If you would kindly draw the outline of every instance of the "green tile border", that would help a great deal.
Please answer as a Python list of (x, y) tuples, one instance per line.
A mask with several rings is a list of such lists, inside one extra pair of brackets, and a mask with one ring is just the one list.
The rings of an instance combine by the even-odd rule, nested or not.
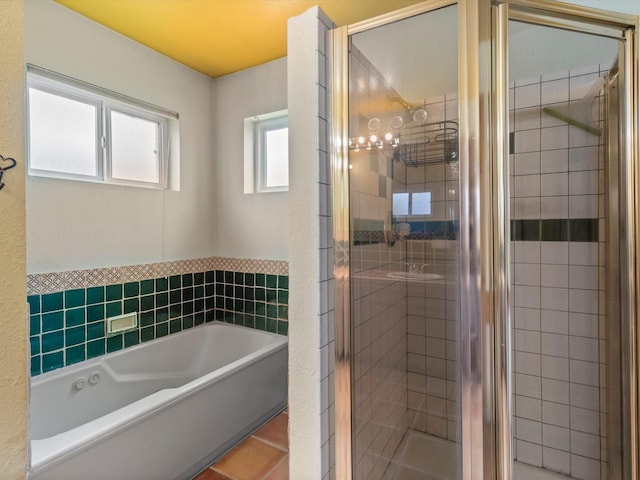
[[(85, 288), (78, 288), (39, 295), (29, 295), (30, 319), (31, 375), (36, 375), (175, 333), (215, 319), (283, 335), (288, 335), (289, 276), (266, 273), (226, 270), (210, 270), (205, 272), (189, 272), (157, 278)], [(105, 338), (105, 318), (134, 311), (138, 312), (139, 327), (130, 333)]]

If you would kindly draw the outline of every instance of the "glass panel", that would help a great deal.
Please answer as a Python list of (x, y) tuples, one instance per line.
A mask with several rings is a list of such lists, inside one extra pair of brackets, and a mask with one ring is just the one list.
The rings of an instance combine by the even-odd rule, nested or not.
[(620, 423), (612, 429), (607, 414), (619, 409), (615, 399), (621, 396), (613, 390), (620, 388), (619, 370), (611, 376), (611, 357), (606, 352), (620, 352), (618, 317), (607, 309), (608, 299), (619, 302), (618, 281), (608, 282), (609, 272), (619, 268), (617, 259), (609, 253), (617, 240), (608, 235), (605, 226), (617, 223), (617, 199), (608, 184), (619, 180), (608, 176), (611, 168), (620, 160), (609, 154), (607, 130), (611, 120), (607, 110), (612, 82), (616, 75), (619, 43), (613, 39), (511, 21), (509, 27), (511, 167), (512, 295), (514, 406), (513, 430), (515, 478), (567, 478), (596, 480), (622, 477), (610, 470), (617, 454), (611, 451), (611, 439), (620, 436)]
[(118, 179), (155, 183), (160, 183), (159, 150), (159, 126), (157, 122), (111, 110), (111, 177)]
[(280, 128), (265, 131), (265, 158), (266, 178), (265, 180), (267, 188), (288, 186), (288, 128)]
[(29, 88), (29, 156), (30, 168), (40, 170), (93, 176), (97, 176), (97, 107), (93, 105), (33, 88)]
[(350, 46), (349, 96), (351, 261), (353, 380), (353, 479), (460, 479), (460, 469), (457, 459), (460, 446), (459, 419), (458, 333), (459, 329), (458, 206), (457, 43), (457, 6), (450, 6), (352, 35)]

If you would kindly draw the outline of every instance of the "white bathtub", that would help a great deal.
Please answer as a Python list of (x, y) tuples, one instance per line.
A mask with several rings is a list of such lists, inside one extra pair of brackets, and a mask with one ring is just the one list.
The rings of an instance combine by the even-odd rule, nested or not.
[(65, 480), (86, 479), (166, 480), (191, 478), (258, 426), (285, 407), (287, 395), (287, 337), (218, 322), (214, 322), (39, 376), (32, 381), (30, 407), (31, 465), (28, 478)]

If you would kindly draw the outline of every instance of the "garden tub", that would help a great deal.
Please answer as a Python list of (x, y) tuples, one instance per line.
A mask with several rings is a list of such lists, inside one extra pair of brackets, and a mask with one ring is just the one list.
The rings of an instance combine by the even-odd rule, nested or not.
[(287, 396), (287, 337), (225, 323), (213, 322), (41, 375), (32, 380), (30, 399), (30, 432), (31, 446), (30, 479), (152, 479), (156, 480), (188, 479), (206, 467), (244, 437), (285, 407)]

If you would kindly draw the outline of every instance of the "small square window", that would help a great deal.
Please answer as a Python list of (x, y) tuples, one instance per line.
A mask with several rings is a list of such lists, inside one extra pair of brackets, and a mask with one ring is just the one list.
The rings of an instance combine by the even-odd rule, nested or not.
[(287, 110), (246, 118), (245, 121), (245, 193), (259, 193), (287, 191), (289, 182), (288, 133), (288, 125)]

